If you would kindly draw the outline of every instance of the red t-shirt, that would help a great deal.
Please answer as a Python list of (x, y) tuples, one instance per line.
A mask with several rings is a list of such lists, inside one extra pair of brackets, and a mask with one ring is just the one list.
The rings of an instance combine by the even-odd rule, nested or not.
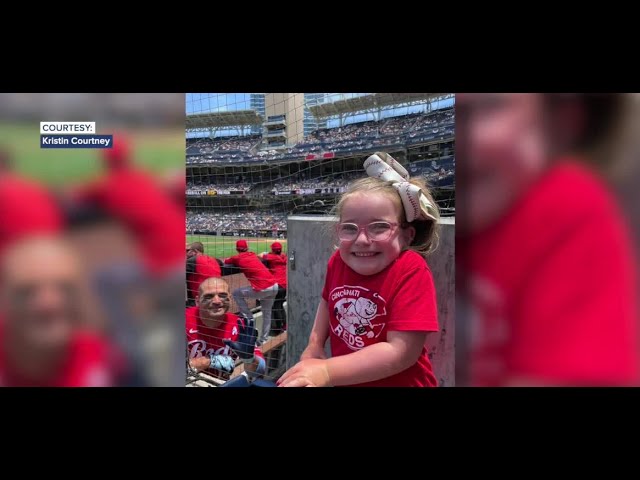
[(36, 183), (12, 174), (1, 174), (0, 179), (0, 252), (8, 245), (19, 238), (29, 235), (43, 233), (56, 233), (61, 231), (64, 225), (63, 217), (53, 198), (43, 187)]
[(253, 289), (257, 291), (260, 291), (270, 287), (277, 283), (272, 274), (260, 260), (256, 254), (252, 252), (242, 252), (237, 255), (225, 259), (225, 263), (234, 265), (239, 267), (249, 281)]
[(483, 233), (472, 237), (457, 253), (460, 264), (466, 271), (467, 295), (457, 294), (469, 310), (470, 364), (470, 384), (482, 386), (498, 386), (514, 378), (551, 384), (624, 385), (637, 380), (637, 312), (635, 304), (634, 261), (624, 223), (613, 199), (596, 176), (581, 165), (568, 161), (558, 165), (537, 182), (504, 219)]
[(0, 386), (8, 386), (23, 387), (27, 386), (58, 387), (100, 387), (113, 386), (115, 382), (121, 359), (114, 356), (114, 352), (106, 341), (92, 333), (84, 332), (78, 332), (74, 333), (68, 348), (67, 355), (61, 367), (51, 378), (38, 382), (34, 382), (20, 377), (11, 366), (5, 354), (3, 329), (0, 323)]
[(195, 273), (191, 273), (187, 274), (187, 285), (189, 296), (189, 298), (194, 298), (198, 296), (198, 290), (203, 281), (212, 277), (221, 277), (221, 270), (220, 266), (216, 260), (204, 254), (196, 254)]
[(263, 255), (263, 259), (266, 260), (270, 271), (274, 277), (279, 286), (286, 289), (287, 287), (287, 258), (285, 254), (279, 254), (267, 253)]
[[(365, 276), (356, 273), (343, 262), (337, 250), (329, 261), (326, 279), (322, 297), (327, 302), (330, 315), (330, 340), (332, 356), (345, 355), (377, 343), (386, 341), (388, 331), (438, 331), (436, 295), (432, 276), (428, 265), (420, 255), (412, 251), (405, 251), (390, 265), (377, 275)], [(437, 382), (424, 346), (418, 361), (406, 370), (390, 377), (357, 386), (437, 386)]]
[[(236, 360), (237, 356), (232, 349), (223, 343), (224, 338), (233, 341), (237, 341), (239, 336), (239, 326), (244, 325), (243, 320), (235, 314), (230, 313), (226, 313), (224, 319), (219, 327), (215, 329), (207, 326), (199, 319), (199, 307), (190, 307), (186, 309), (186, 330), (189, 358), (198, 358), (203, 356), (212, 354), (217, 355), (228, 355)], [(256, 347), (254, 353), (257, 358), (264, 358), (260, 348)], [(218, 375), (222, 372), (212, 371), (211, 372)]]
[(97, 183), (81, 189), (76, 192), (77, 199), (96, 202), (111, 215), (122, 222), (134, 237), (141, 255), (150, 271), (156, 274), (163, 274), (184, 264), (184, 235), (185, 221), (184, 210), (178, 208), (175, 204), (150, 175), (145, 172), (125, 168), (108, 173), (107, 177)]

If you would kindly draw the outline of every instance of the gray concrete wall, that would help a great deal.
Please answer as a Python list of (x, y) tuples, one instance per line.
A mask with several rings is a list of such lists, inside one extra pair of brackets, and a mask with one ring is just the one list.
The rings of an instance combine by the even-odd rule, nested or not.
[[(288, 220), (288, 318), (287, 369), (298, 362), (301, 354), (307, 344), (324, 284), (327, 262), (334, 250), (334, 244), (330, 234), (330, 226), (334, 219), (326, 216), (290, 216)], [(438, 249), (433, 253), (428, 262), (433, 273), (437, 296), (439, 320), (441, 329), (439, 333), (431, 335), (427, 342), (430, 356), (440, 386), (454, 386), (455, 348), (455, 331), (454, 327), (455, 309), (455, 221), (452, 217), (441, 220), (440, 242)]]
[(287, 318), (287, 369), (299, 361), (300, 356), (306, 347), (315, 317), (316, 312), (324, 285), (327, 263), (334, 250), (332, 240), (329, 232), (330, 226), (333, 222), (332, 217), (322, 216), (289, 216), (287, 233), (288, 249)]
[(427, 340), (429, 354), (439, 386), (455, 386), (455, 218), (443, 218), (441, 220), (440, 241), (437, 249), (428, 259), (428, 263), (432, 272), (436, 290), (440, 330), (439, 334), (431, 334)]

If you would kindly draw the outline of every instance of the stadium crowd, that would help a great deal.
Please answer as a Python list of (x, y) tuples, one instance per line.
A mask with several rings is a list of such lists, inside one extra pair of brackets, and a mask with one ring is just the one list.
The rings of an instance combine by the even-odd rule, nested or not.
[(187, 155), (207, 154), (214, 151), (237, 152), (244, 152), (248, 151), (260, 141), (260, 136), (253, 135), (245, 137), (219, 137), (214, 139), (206, 138), (187, 139)]
[(305, 179), (298, 176), (289, 177), (287, 181), (279, 182), (274, 185), (272, 190), (283, 191), (289, 191), (301, 189), (320, 189), (346, 187), (349, 182), (361, 176), (361, 172), (345, 172), (325, 177), (310, 179)]
[(230, 190), (237, 191), (244, 191), (245, 193), (251, 190), (253, 184), (247, 183), (218, 184), (210, 183), (201, 183), (187, 182), (187, 191), (192, 190), (207, 190), (226, 191)]
[(212, 212), (196, 212), (187, 211), (186, 218), (186, 226), (187, 232), (193, 232), (197, 231), (210, 232), (224, 231), (226, 233), (230, 233), (242, 231), (271, 231), (277, 228), (277, 230), (286, 230), (286, 214), (282, 212), (268, 211), (261, 211), (237, 212), (230, 213)]
[[(336, 193), (332, 189), (346, 187), (350, 181), (361, 176), (361, 172), (342, 172), (322, 177), (308, 178), (304, 172), (292, 175), (274, 183), (270, 181), (264, 181), (235, 183), (232, 178), (229, 183), (215, 183), (203, 181), (187, 183), (187, 192), (191, 191), (214, 190), (219, 192), (242, 191), (246, 193), (261, 194), (300, 190), (302, 194), (316, 192), (305, 192), (305, 190), (319, 190), (329, 189), (328, 193)], [(428, 181), (436, 180), (455, 175), (455, 158), (451, 155), (434, 160), (422, 160), (414, 162), (407, 166), (412, 176), (422, 176)], [(240, 176), (234, 176), (236, 182), (245, 178)]]
[(329, 151), (361, 151), (388, 146), (414, 143), (445, 137), (454, 133), (455, 114), (454, 108), (428, 113), (422, 113), (384, 119), (379, 121), (370, 121), (350, 124), (335, 128), (318, 129), (312, 132), (300, 142), (294, 146), (280, 150), (259, 150), (260, 136), (240, 137), (223, 137), (216, 139), (187, 139), (187, 163), (232, 163), (240, 161), (253, 162), (265, 162), (271, 160), (288, 160), (304, 155)]

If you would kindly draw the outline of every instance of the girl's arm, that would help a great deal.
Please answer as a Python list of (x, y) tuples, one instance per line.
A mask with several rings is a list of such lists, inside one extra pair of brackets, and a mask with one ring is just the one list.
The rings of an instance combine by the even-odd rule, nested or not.
[(278, 381), (279, 386), (287, 387), (328, 386), (352, 385), (374, 381), (389, 377), (405, 370), (417, 362), (429, 332), (411, 331), (392, 331), (387, 334), (387, 341), (368, 346), (359, 351), (346, 355), (324, 360), (310, 359), (302, 361), (284, 374)]
[(416, 363), (424, 347), (428, 332), (404, 331), (390, 331), (387, 335), (387, 341), (371, 345), (351, 354), (337, 357), (326, 360), (326, 368), (330, 385), (338, 386), (364, 383), (378, 380), (392, 376), (405, 370)]
[(302, 354), (300, 360), (313, 359), (325, 359), (324, 346), (329, 334), (329, 314), (327, 302), (322, 298), (318, 307), (316, 316), (307, 347)]

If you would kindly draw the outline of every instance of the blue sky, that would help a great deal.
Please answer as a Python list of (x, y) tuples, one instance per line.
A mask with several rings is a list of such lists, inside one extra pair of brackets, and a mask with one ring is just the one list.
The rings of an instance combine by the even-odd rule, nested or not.
[[(216, 93), (186, 93), (186, 111), (187, 115), (201, 113), (240, 110), (250, 109), (250, 93), (244, 93), (226, 94)], [(415, 105), (417, 106), (399, 108), (385, 111), (382, 114), (382, 118), (387, 118), (393, 116), (404, 115), (424, 111), (424, 105)], [(341, 99), (359, 97), (368, 93), (350, 93), (346, 94), (334, 93), (328, 93), (325, 101), (335, 101)], [(360, 114), (347, 117), (345, 124), (361, 122), (374, 119), (373, 114)], [(433, 109), (445, 108), (454, 105), (454, 99), (451, 98), (443, 101), (435, 102), (432, 106)], [(217, 135), (222, 136), (237, 135), (241, 133), (236, 130), (220, 130)], [(339, 126), (339, 120), (335, 119), (328, 122), (328, 128)], [(207, 136), (204, 133), (191, 136)]]
[(188, 93), (186, 96), (186, 114), (191, 114), (239, 110), (250, 109), (250, 93), (227, 94), (211, 93)]

